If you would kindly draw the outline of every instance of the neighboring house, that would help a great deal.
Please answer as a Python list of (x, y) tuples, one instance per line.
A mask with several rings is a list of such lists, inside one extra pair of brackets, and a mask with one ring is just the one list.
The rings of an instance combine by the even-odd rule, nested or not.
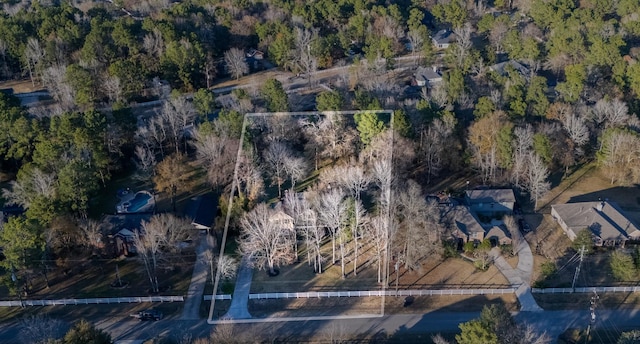
[[(114, 238), (115, 238), (115, 246), (117, 256), (128, 256), (136, 253), (136, 248), (134, 242), (134, 235), (135, 235), (133, 231), (126, 228), (123, 228), (115, 234)], [(133, 230), (138, 230), (137, 228)]]
[(479, 214), (487, 216), (494, 216), (499, 215), (512, 214), (516, 200), (512, 189), (488, 189), (484, 190), (466, 190), (465, 199), (471, 210)]
[(489, 67), (489, 70), (494, 72), (502, 76), (507, 76), (508, 69), (511, 69), (515, 71), (525, 78), (528, 79), (530, 75), (530, 70), (526, 67), (518, 62), (514, 60), (507, 61), (495, 64)]
[(196, 229), (205, 230), (209, 230), (213, 228), (215, 219), (218, 209), (218, 204), (216, 199), (212, 193), (202, 195), (192, 198), (187, 213), (187, 217), (191, 219), (191, 223)]
[(273, 213), (269, 218), (269, 222), (275, 225), (284, 230), (295, 233), (294, 218), (287, 214), (281, 209), (276, 209)]
[(454, 229), (453, 227), (452, 234), (453, 238), (460, 242), (465, 243), (469, 241), (476, 242), (480, 242), (486, 239), (489, 239), (493, 245), (507, 245), (513, 243), (509, 233), (505, 228), (503, 224), (491, 224), (485, 227), (480, 222), (467, 206), (456, 206), (453, 215)]
[(414, 81), (416, 86), (432, 88), (436, 84), (442, 82), (442, 76), (435, 65), (431, 68), (419, 67), (414, 75)]
[(432, 41), (434, 46), (438, 49), (445, 49), (449, 47), (449, 45), (455, 41), (455, 35), (451, 30), (447, 29), (444, 29), (439, 31), (434, 35), (432, 37)]
[(142, 221), (149, 221), (152, 215), (149, 213), (133, 213), (129, 214), (108, 215), (102, 218), (102, 224), (107, 235), (108, 239), (107, 249), (110, 255), (117, 257), (124, 255), (126, 256), (135, 253), (135, 247), (133, 243), (133, 238), (134, 232), (140, 230)]
[(622, 211), (615, 203), (607, 201), (597, 201), (593, 202), (584, 202), (552, 205), (551, 214), (559, 224), (570, 240), (574, 241), (579, 230), (589, 229), (592, 233), (595, 246), (620, 246), (624, 247), (626, 241), (631, 240), (640, 240), (640, 230)]
[(261, 51), (257, 50), (253, 48), (250, 48), (246, 53), (246, 58), (252, 58), (256, 60), (260, 60), (264, 59), (264, 53)]

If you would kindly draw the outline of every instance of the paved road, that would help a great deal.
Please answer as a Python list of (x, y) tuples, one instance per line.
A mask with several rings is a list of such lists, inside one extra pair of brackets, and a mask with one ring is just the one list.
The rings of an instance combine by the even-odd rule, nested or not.
[(214, 237), (208, 234), (200, 237), (200, 243), (197, 250), (197, 258), (194, 267), (191, 281), (184, 303), (183, 312), (181, 318), (183, 320), (196, 320), (200, 318), (199, 314), (199, 310), (203, 297), (204, 290), (209, 270), (207, 256), (206, 258), (207, 252), (215, 252), (216, 248), (216, 241)]
[[(345, 319), (329, 321), (310, 321), (302, 319), (298, 322), (275, 322), (252, 324), (238, 324), (238, 333), (260, 333), (270, 337), (287, 338), (292, 339), (310, 335), (326, 337), (337, 333), (342, 335), (361, 334), (393, 336), (404, 333), (456, 332), (460, 323), (477, 317), (480, 313), (474, 312), (465, 313), (433, 312), (424, 314), (409, 314), (393, 315), (370, 319)], [(168, 335), (176, 338), (187, 332), (195, 338), (207, 337), (214, 327), (207, 324), (205, 320), (178, 320), (166, 319), (156, 322), (140, 322), (132, 320), (98, 322), (97, 326), (108, 331), (116, 341), (128, 341), (143, 340), (162, 335)], [(589, 320), (589, 310), (579, 311), (562, 311), (522, 312), (515, 314), (516, 321), (530, 324), (539, 332), (545, 332), (552, 338), (556, 338), (568, 328), (585, 328)], [(640, 310), (627, 310), (609, 311), (596, 311), (597, 317), (594, 328), (615, 328), (619, 330), (627, 330), (640, 325)], [(8, 344), (19, 343), (17, 334), (19, 329), (16, 324), (0, 326), (0, 342)]]

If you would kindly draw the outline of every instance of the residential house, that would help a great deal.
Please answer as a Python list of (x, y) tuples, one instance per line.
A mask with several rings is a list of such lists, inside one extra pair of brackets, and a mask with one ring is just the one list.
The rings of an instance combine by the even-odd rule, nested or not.
[(485, 238), (491, 240), (492, 244), (499, 245), (509, 245), (513, 242), (508, 231), (503, 224), (495, 225), (485, 232)]
[(551, 214), (559, 224), (570, 240), (574, 241), (579, 230), (589, 229), (592, 233), (595, 246), (624, 246), (627, 240), (640, 240), (640, 230), (623, 212), (614, 202), (606, 201), (597, 201), (593, 202), (583, 202), (552, 205)]
[(107, 215), (102, 220), (102, 225), (108, 238), (107, 250), (112, 257), (127, 256), (136, 252), (133, 240), (134, 232), (140, 230), (142, 221), (149, 221), (152, 215), (149, 213), (131, 213), (127, 214)]
[(477, 218), (473, 215), (468, 206), (457, 206), (454, 211), (454, 217), (453, 221), (455, 225), (452, 229), (452, 236), (457, 239), (465, 243), (469, 241), (482, 242), (485, 237), (485, 230), (481, 225)]
[(432, 37), (432, 42), (434, 46), (438, 49), (445, 49), (449, 47), (449, 45), (455, 41), (455, 34), (449, 29), (444, 29), (439, 31), (434, 35)]
[(414, 81), (416, 86), (432, 88), (436, 84), (442, 82), (442, 74), (438, 70), (436, 66), (434, 66), (431, 68), (419, 67), (414, 75)]
[(452, 229), (452, 234), (453, 238), (460, 242), (465, 243), (469, 241), (476, 242), (480, 242), (486, 239), (489, 239), (493, 245), (500, 245), (511, 244), (512, 240), (508, 232), (501, 223), (491, 224), (486, 227), (482, 225), (478, 219), (473, 213), (469, 207), (465, 206), (456, 206), (453, 212), (453, 221), (454, 225)]
[(191, 219), (191, 223), (196, 229), (205, 230), (209, 230), (213, 228), (214, 224), (214, 220), (218, 210), (218, 202), (212, 193), (209, 193), (193, 198), (187, 211), (187, 217)]
[(512, 213), (515, 206), (515, 196), (512, 189), (486, 189), (482, 190), (466, 190), (465, 199), (471, 210), (481, 215), (488, 216), (498, 216)]
[(530, 70), (526, 67), (518, 62), (514, 60), (510, 60), (495, 64), (489, 67), (489, 70), (494, 72), (501, 76), (507, 76), (509, 71), (514, 71), (519, 74), (527, 80), (530, 76)]

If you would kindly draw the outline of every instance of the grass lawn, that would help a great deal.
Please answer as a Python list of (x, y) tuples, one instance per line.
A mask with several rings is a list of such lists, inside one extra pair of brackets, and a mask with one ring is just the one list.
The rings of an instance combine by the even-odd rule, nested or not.
[[(76, 267), (68, 270), (66, 274), (59, 268), (49, 273), (50, 287), (46, 289), (46, 284), (43, 275), (37, 275), (32, 278), (32, 291), (28, 298), (39, 299), (86, 298), (112, 297), (148, 296), (149, 283), (146, 272), (141, 262), (135, 258), (128, 258), (123, 260), (109, 260), (93, 262), (87, 260), (72, 262)], [(188, 289), (193, 268), (195, 257), (190, 254), (173, 263), (171, 270), (160, 270), (158, 276), (162, 289), (161, 295), (185, 295)], [(116, 280), (116, 266), (117, 264), (121, 280), (130, 283), (126, 288), (114, 288), (109, 285)], [(8, 295), (6, 290), (0, 290), (0, 297), (13, 299), (17, 298)]]
[[(320, 316), (366, 314), (381, 314), (382, 297), (344, 297), (342, 298), (313, 298), (262, 300), (249, 300), (249, 311), (255, 317)], [(517, 298), (512, 294), (500, 296), (496, 295), (476, 296), (448, 296), (416, 297), (412, 305), (404, 308), (404, 297), (386, 297), (384, 314), (399, 314), (403, 313), (418, 314), (430, 311), (463, 312), (481, 311), (485, 305), (497, 304), (502, 303), (511, 311), (518, 311), (518, 305)]]
[(115, 321), (129, 319), (132, 321), (138, 321), (128, 316), (144, 309), (154, 308), (164, 313), (165, 318), (169, 318), (181, 315), (183, 305), (182, 301), (174, 303), (133, 303), (111, 304), (89, 305), (30, 307), (25, 308), (15, 307), (4, 307), (0, 308), (0, 322), (14, 321), (23, 317), (36, 315), (69, 321), (76, 321), (80, 319), (84, 319), (94, 323), (108, 318)]

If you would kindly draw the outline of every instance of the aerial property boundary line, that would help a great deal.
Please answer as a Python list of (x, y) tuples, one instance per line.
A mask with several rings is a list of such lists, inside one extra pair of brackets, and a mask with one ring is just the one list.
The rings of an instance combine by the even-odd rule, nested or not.
[[(255, 118), (273, 116), (280, 116), (284, 115), (293, 116), (326, 115), (343, 115), (352, 116), (359, 113), (389, 114), (389, 126), (392, 134), (390, 148), (391, 146), (390, 162), (393, 158), (393, 145), (394, 141), (393, 136), (394, 110), (365, 110), (363, 111), (320, 111), (298, 112), (273, 112), (245, 113), (243, 120), (240, 139), (241, 144), (238, 145), (238, 149), (229, 198), (227, 210), (218, 259), (218, 265), (224, 255), (233, 205), (234, 196), (239, 186), (237, 182), (238, 166), (243, 149), (243, 144), (247, 131), (247, 127), (250, 118)], [(210, 297), (211, 302), (207, 322), (211, 325), (219, 322), (213, 319), (215, 303), (218, 298)], [(388, 256), (385, 256), (383, 290), (386, 290), (388, 275)], [(220, 268), (218, 267), (214, 281), (213, 289), (215, 293), (218, 289), (220, 278)], [(382, 294), (382, 298), (380, 306), (380, 316), (384, 315), (385, 299), (384, 301), (385, 294)], [(390, 211), (388, 211), (388, 216), (390, 216)]]

